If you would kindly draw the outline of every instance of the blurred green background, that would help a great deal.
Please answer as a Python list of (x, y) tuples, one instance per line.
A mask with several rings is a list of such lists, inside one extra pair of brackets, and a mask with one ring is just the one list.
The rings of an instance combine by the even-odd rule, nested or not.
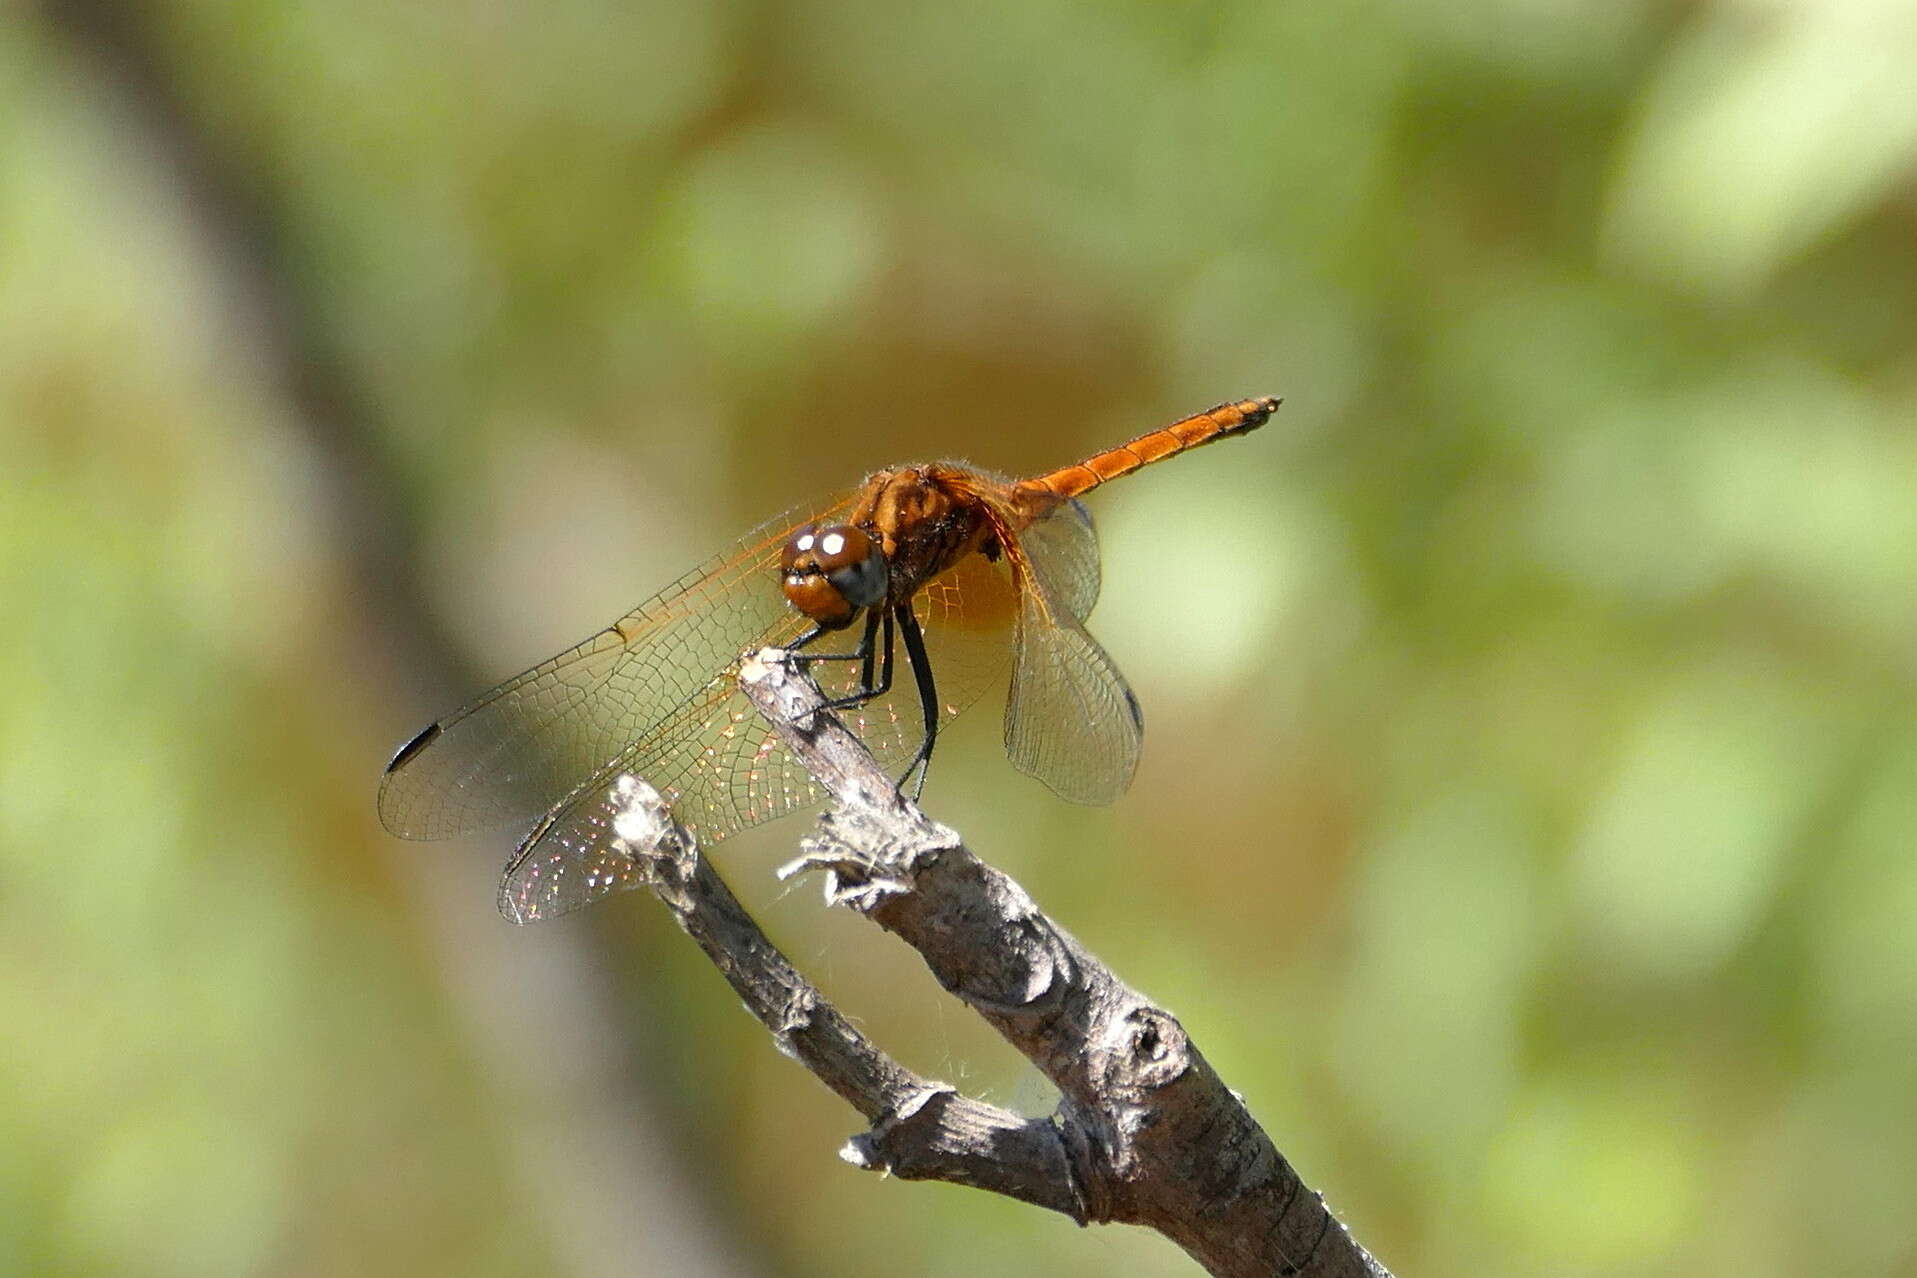
[[(1096, 493), (1108, 582), (1093, 627), (1133, 680), (1150, 723), (1136, 788), (1111, 810), (1071, 809), (1005, 766), (990, 705), (964, 718), (942, 750), (927, 805), (1184, 1024), (1355, 1234), (1401, 1275), (1917, 1274), (1917, 491), (1917, 8), (1901, 0), (1362, 0), (1358, 3), (634, 3), (289, 5), (268, 0), (15, 4), (0, 13), (0, 1272), (69, 1275), (1192, 1274), (1182, 1252), (1142, 1230), (1091, 1229), (960, 1188), (880, 1182), (833, 1157), (857, 1117), (773, 1048), (710, 969), (642, 893), (523, 932), (492, 914), (491, 889), (511, 835), (405, 846), (377, 827), (372, 798), (387, 753), (435, 714), (598, 627), (764, 516), (895, 460), (953, 454), (1011, 473), (1052, 466), (1229, 397), (1286, 395), (1273, 426)], [(808, 824), (792, 819), (727, 843), (717, 860), (795, 957), (908, 1064), (1029, 1112), (1050, 1107), (1044, 1086), (882, 935), (771, 876)]]

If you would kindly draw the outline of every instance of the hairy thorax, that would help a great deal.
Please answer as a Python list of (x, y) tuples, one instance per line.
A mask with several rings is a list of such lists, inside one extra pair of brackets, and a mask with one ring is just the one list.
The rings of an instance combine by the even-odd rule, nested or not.
[(998, 530), (1010, 517), (1010, 511), (998, 511), (970, 479), (976, 472), (947, 462), (880, 470), (869, 477), (848, 521), (878, 538), (890, 568), (889, 603), (904, 604), (925, 583), (977, 551), (996, 561), (1001, 551)]

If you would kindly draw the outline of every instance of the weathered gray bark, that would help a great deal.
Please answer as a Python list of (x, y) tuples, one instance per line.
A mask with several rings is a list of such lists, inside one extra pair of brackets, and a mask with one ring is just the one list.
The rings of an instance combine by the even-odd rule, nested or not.
[(777, 953), (648, 786), (633, 787), (631, 850), (651, 867), (651, 885), (775, 1037), (775, 1041), (872, 1123), (841, 1152), (848, 1162), (908, 1179), (944, 1180), (983, 1188), (1064, 1213), (1082, 1224), (1117, 1221), (1150, 1226), (1180, 1244), (1214, 1275), (1388, 1276), (1301, 1180), (1169, 1012), (1148, 1002), (1041, 911), (1014, 881), (976, 858), (956, 835), (907, 802), (854, 734), (825, 709), (817, 687), (775, 649), (748, 660), (739, 682), (748, 697), (832, 798), (833, 806), (784, 875), (822, 872), (828, 901), (862, 913), (915, 948), (943, 986), (985, 1019), (1058, 1087), (1062, 1099), (1052, 1115), (1026, 1119), (906, 1070), (860, 1033)]

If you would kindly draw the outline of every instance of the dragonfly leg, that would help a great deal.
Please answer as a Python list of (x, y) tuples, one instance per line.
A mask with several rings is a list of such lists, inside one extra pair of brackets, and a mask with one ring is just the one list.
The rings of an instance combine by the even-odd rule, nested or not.
[(924, 737), (911, 762), (898, 781), (901, 793), (916, 771), (918, 777), (911, 796), (915, 803), (923, 790), (937, 734), (939, 714), (934, 678), (920, 628), (910, 605), (905, 604), (894, 609), (903, 639), (907, 658), (912, 667), (924, 717)]
[[(848, 652), (807, 654), (796, 658), (803, 667), (819, 662), (858, 661), (863, 663), (861, 687), (869, 687), (874, 633), (877, 627), (877, 619), (875, 614), (868, 617), (860, 642), (854, 649)], [(835, 632), (816, 625), (784, 648), (788, 654), (795, 653), (824, 635)]]
[[(868, 616), (866, 633), (858, 651), (846, 657), (859, 656), (863, 661), (860, 686), (855, 692), (827, 701), (825, 708), (836, 710), (855, 707), (883, 695), (890, 690), (892, 679), (894, 640), (893, 618), (885, 609), (874, 609)], [(882, 625), (882, 641), (876, 648), (872, 641), (873, 632)], [(879, 672), (876, 684), (873, 679), (875, 654), (879, 659)]]
[[(824, 636), (836, 632), (822, 625), (814, 624), (810, 629), (785, 646), (785, 652), (796, 653)], [(864, 645), (870, 641), (869, 626), (868, 633), (860, 648), (852, 653), (830, 654), (812, 654), (801, 659), (805, 662), (860, 659)]]
[[(808, 655), (798, 658), (803, 665), (829, 661), (857, 661), (861, 663), (859, 682), (854, 692), (826, 700), (818, 710), (840, 710), (858, 706), (889, 691), (892, 677), (893, 619), (885, 609), (872, 609), (868, 613), (859, 644), (849, 652)], [(830, 632), (821, 627), (816, 626), (785, 649), (791, 652)], [(883, 625), (882, 654), (873, 639)], [(874, 682), (875, 656), (879, 658), (879, 678)]]
[[(859, 686), (862, 690), (874, 688), (874, 674), (873, 623), (884, 611), (880, 609), (870, 609), (868, 613), (865, 632), (860, 645), (862, 660)], [(891, 640), (890, 621), (889, 616), (884, 619), (887, 626), (885, 640), (888, 657), (890, 652)]]

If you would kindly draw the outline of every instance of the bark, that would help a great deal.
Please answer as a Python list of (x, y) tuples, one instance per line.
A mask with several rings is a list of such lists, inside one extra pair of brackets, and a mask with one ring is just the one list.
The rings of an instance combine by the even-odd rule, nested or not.
[(942, 985), (984, 1019), (1056, 1084), (1062, 1099), (1053, 1114), (1029, 1119), (960, 1094), (901, 1066), (857, 1030), (776, 952), (649, 786), (633, 785), (630, 851), (650, 868), (650, 885), (787, 1052), (871, 1122), (841, 1153), (853, 1164), (908, 1179), (943, 1180), (998, 1192), (1090, 1223), (1123, 1222), (1152, 1227), (1177, 1242), (1213, 1275), (1387, 1276), (1291, 1167), (1170, 1012), (1149, 1002), (1042, 912), (1017, 883), (974, 856), (955, 832), (931, 820), (905, 799), (855, 735), (826, 709), (817, 687), (775, 649), (748, 660), (739, 680), (744, 691), (834, 803), (783, 875), (821, 874), (829, 902), (859, 912), (915, 948)]

